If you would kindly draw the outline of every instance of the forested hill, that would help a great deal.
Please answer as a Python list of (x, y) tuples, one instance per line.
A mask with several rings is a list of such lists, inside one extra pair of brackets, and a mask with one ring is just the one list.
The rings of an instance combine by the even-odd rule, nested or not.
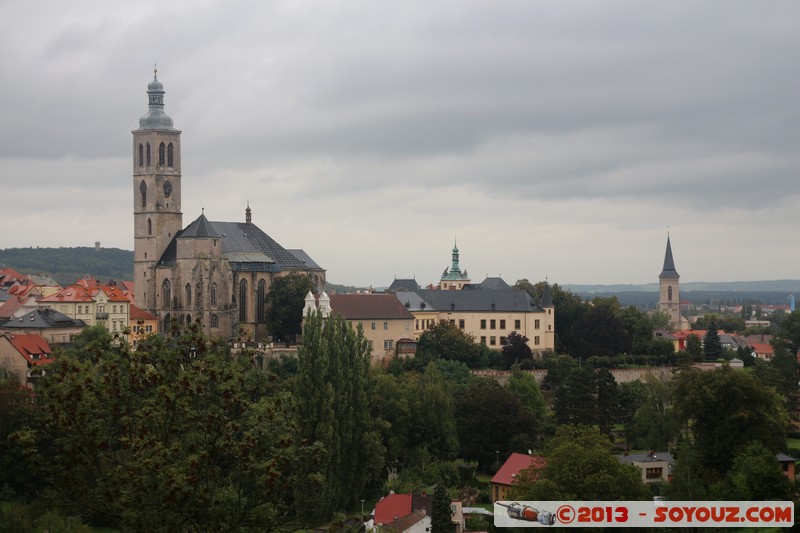
[(109, 279), (133, 280), (133, 252), (116, 248), (72, 247), (49, 248), (10, 248), (0, 250), (0, 268), (8, 267), (27, 274), (48, 274), (63, 286), (69, 285), (88, 274), (104, 281)]

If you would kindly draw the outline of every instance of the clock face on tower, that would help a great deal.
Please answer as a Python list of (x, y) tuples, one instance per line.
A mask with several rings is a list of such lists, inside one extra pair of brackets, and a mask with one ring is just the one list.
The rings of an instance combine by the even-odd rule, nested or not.
[(163, 186), (163, 190), (166, 197), (170, 196), (172, 191), (172, 186), (171, 182), (168, 180), (166, 180)]

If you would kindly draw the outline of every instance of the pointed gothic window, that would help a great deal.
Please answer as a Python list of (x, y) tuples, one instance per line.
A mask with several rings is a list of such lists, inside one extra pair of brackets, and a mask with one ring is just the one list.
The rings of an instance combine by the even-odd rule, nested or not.
[(191, 325), (191, 315), (187, 314), (186, 317), (186, 323), (187, 325)]
[(141, 196), (141, 207), (146, 207), (146, 200), (147, 186), (144, 180), (141, 180), (139, 188)]
[(213, 308), (217, 306), (217, 288), (216, 283), (211, 283), (210, 286), (210, 304)]
[(210, 327), (213, 328), (218, 328), (219, 326), (218, 321), (218, 317), (216, 314), (212, 314), (210, 318)]
[(162, 284), (162, 308), (167, 309), (171, 309), (171, 284), (169, 279), (165, 279)]
[(163, 167), (165, 163), (165, 145), (162, 141), (159, 146), (158, 153), (158, 166), (159, 166)]
[(149, 167), (151, 164), (151, 149), (149, 141), (146, 145), (146, 165)]
[(241, 279), (239, 285), (239, 322), (247, 322), (247, 280)]
[(673, 291), (672, 286), (668, 286), (667, 293), (667, 297), (668, 301), (672, 301), (673, 297)]
[(188, 282), (185, 287), (185, 308), (190, 308), (192, 304), (192, 291), (191, 286)]
[(258, 283), (257, 294), (257, 322), (265, 322), (266, 292), (266, 283), (264, 279), (260, 279)]
[[(152, 235), (152, 223), (151, 219), (148, 218), (147, 223), (147, 233), (148, 235)], [(146, 253), (145, 256), (146, 258)]]
[(169, 167), (173, 167), (174, 165), (174, 153), (173, 144), (169, 142), (167, 149), (167, 166)]
[(144, 164), (144, 149), (142, 144), (140, 142), (138, 149), (138, 163), (141, 168)]

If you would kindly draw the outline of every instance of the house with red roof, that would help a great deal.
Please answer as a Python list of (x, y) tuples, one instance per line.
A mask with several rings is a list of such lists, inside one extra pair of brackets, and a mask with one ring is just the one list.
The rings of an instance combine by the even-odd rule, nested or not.
[(54, 361), (51, 348), (43, 337), (33, 334), (16, 334), (6, 333), (0, 336), (0, 368), (9, 372), (16, 377), (21, 385), (33, 388), (35, 382), (44, 372), (44, 367)]
[(521, 472), (532, 468), (536, 471), (540, 470), (546, 466), (546, 462), (545, 458), (541, 456), (528, 454), (512, 453), (490, 481), (491, 493), (491, 502), (507, 500), (510, 491), (514, 482)]
[(130, 329), (132, 333), (131, 340), (134, 344), (137, 340), (147, 336), (158, 333), (158, 326), (159, 322), (158, 317), (147, 311), (141, 309), (132, 302), (130, 305)]
[(117, 284), (101, 284), (91, 277), (86, 277), (48, 297), (40, 298), (38, 302), (39, 307), (53, 309), (71, 318), (82, 320), (89, 326), (101, 325), (111, 333), (126, 331), (130, 324), (130, 301)]

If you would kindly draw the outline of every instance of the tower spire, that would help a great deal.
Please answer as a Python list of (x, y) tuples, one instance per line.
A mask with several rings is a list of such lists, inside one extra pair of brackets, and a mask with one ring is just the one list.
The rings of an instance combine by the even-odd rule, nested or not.
[(662, 271), (659, 277), (661, 279), (678, 279), (679, 276), (675, 268), (673, 256), (671, 248), (670, 238), (668, 234), (664, 261)]

